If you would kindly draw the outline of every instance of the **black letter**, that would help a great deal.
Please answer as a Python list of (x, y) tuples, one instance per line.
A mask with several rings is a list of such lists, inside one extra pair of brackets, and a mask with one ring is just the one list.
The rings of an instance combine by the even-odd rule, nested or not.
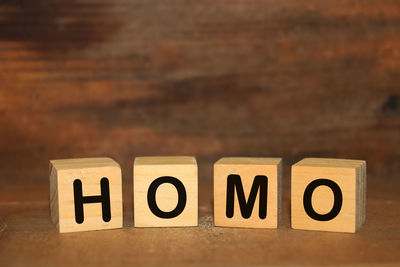
[[(309, 216), (314, 219), (320, 221), (328, 221), (336, 217), (339, 213), (341, 209), (342, 205), (342, 199), (343, 201), (342, 193), (340, 188), (334, 181), (326, 179), (317, 179), (310, 183), (307, 187), (304, 193), (303, 200), (304, 209)], [(334, 194), (334, 203), (333, 207), (329, 213), (325, 214), (320, 214), (316, 213), (312, 206), (312, 196), (313, 192), (317, 187), (323, 185), (330, 187)]]
[(245, 197), (243, 187), (240, 176), (235, 174), (228, 175), (227, 186), (226, 213), (227, 218), (232, 218), (234, 213), (234, 192), (235, 186), (237, 193), (242, 217), (246, 218), (246, 219), (250, 217), (254, 206), (257, 194), (259, 188), (260, 192), (259, 209), (259, 219), (265, 219), (267, 215), (267, 201), (268, 183), (268, 179), (266, 176), (258, 175), (255, 177), (252, 186), (249, 197), (247, 203)]
[(73, 181), (74, 193), (75, 215), (75, 219), (78, 224), (82, 224), (84, 220), (84, 216), (83, 205), (85, 203), (95, 203), (102, 202), (102, 215), (103, 221), (108, 222), (111, 220), (110, 200), (109, 185), (109, 180), (105, 177), (101, 179), (101, 195), (97, 196), (82, 196), (82, 184), (81, 180), (77, 179)]
[[(167, 219), (176, 217), (181, 214), (184, 209), (186, 205), (186, 191), (184, 186), (182, 182), (176, 178), (168, 176), (165, 176), (158, 178), (152, 182), (148, 190), (147, 198), (149, 207), (153, 214), (158, 217)], [(159, 186), (164, 183), (169, 183), (175, 186), (177, 190), (178, 194), (178, 202), (176, 208), (169, 212), (165, 212), (159, 209), (156, 202), (156, 192)]]

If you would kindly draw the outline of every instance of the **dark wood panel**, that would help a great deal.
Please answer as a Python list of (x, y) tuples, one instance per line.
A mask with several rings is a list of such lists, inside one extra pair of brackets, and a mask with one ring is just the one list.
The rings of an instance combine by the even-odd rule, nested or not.
[[(129, 181), (132, 158), (139, 155), (196, 155), (204, 166), (210, 167), (212, 162), (224, 155), (263, 156), (283, 156), (287, 165), (306, 156), (367, 159), (370, 176), (394, 178), (399, 171), (400, 117), (400, 18), (398, 1), (339, 1), (333, 2), (307, 1), (126, 1), (41, 0), (21, 1), (3, 1), (0, 5), (0, 173), (3, 183), (46, 183), (48, 159), (108, 155), (120, 162), (124, 168), (124, 177)], [(204, 177), (210, 179), (210, 172), (206, 170)]]

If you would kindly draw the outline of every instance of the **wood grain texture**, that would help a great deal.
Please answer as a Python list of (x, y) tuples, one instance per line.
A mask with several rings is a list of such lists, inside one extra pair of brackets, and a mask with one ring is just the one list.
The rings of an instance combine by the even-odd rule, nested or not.
[[(195, 158), (186, 156), (161, 156), (156, 157), (135, 157), (134, 166), (133, 184), (134, 222), (135, 227), (171, 227), (198, 226), (198, 166)], [(166, 213), (172, 216), (166, 218), (155, 213), (150, 206), (149, 197), (149, 193), (153, 184), (156, 180), (161, 181), (154, 189), (154, 203), (155, 209), (162, 213)], [(170, 178), (180, 183), (175, 185), (173, 181), (169, 181)], [(172, 215), (176, 210), (176, 216)]]
[[(99, 265), (103, 260), (113, 264), (161, 262), (155, 255), (163, 250), (164, 261), (190, 263), (204, 261), (218, 263), (316, 263), (399, 263), (398, 243), (399, 207), (398, 189), (400, 128), (400, 16), (398, 0), (333, 1), (300, 0), (272, 1), (207, 0), (203, 1), (133, 0), (2, 0), (0, 5), (0, 261), (6, 265)], [(368, 193), (366, 224), (358, 234), (349, 236), (288, 230), (288, 195), (284, 196), (284, 228), (276, 230), (218, 229), (206, 227), (211, 217), (212, 163), (224, 156), (282, 157), (284, 178), (288, 186), (290, 165), (305, 157), (359, 158), (368, 161), (368, 175), (374, 183)], [(125, 212), (132, 211), (132, 162), (135, 156), (180, 155), (196, 155), (199, 165), (200, 229), (186, 229), (185, 235), (173, 229), (144, 231), (125, 229), (59, 237), (50, 223), (48, 201), (48, 159), (109, 156), (121, 164), (124, 183), (123, 191)], [(28, 236), (32, 246), (24, 245)], [(124, 224), (131, 223), (128, 213)], [(321, 257), (312, 258), (316, 250)]]
[[(181, 1), (75, 0), (5, 1), (0, 4), (0, 177), (15, 177), (6, 183), (44, 182), (47, 176), (45, 170), (49, 159), (100, 156), (109, 156), (116, 159), (125, 170), (129, 170), (134, 156), (145, 155), (194, 155), (210, 164), (223, 156), (283, 156), (287, 165), (308, 156), (367, 159), (370, 173), (380, 177), (391, 177), (400, 171), (398, 144), (400, 140), (400, 53), (398, 0), (385, 1), (373, 0), (358, 2), (347, 0), (331, 2), (290, 0), (278, 3), (274, 1)], [(125, 171), (124, 177), (131, 177), (131, 172)]]
[(399, 248), (400, 232), (400, 197), (398, 193), (399, 181), (395, 179), (386, 179), (384, 184), (381, 178), (369, 178), (369, 186), (366, 224), (355, 234), (295, 230), (290, 228), (290, 206), (289, 175), (284, 176), (283, 217), (278, 229), (250, 229), (214, 227), (212, 213), (212, 182), (200, 183), (199, 194), (199, 227), (179, 228), (133, 228), (131, 196), (124, 196), (124, 202), (129, 206), (124, 211), (124, 228), (111, 230), (59, 234), (50, 220), (48, 201), (42, 198), (47, 195), (47, 185), (29, 188), (31, 192), (24, 192), (18, 187), (8, 187), (6, 192), (0, 195), (0, 266), (9, 266), (91, 266), (166, 265), (243, 265), (275, 265), (279, 264), (294, 265), (388, 265), (397, 266), (400, 262)]
[[(214, 196), (213, 200), (214, 204), (214, 222), (215, 226), (230, 227), (255, 228), (277, 228), (279, 224), (279, 220), (281, 211), (282, 187), (282, 158), (253, 158), (249, 157), (245, 158), (236, 157), (230, 158), (225, 157), (217, 161), (214, 165)], [(238, 194), (240, 185), (235, 184), (233, 192), (233, 213), (229, 219), (227, 215), (228, 201), (228, 180), (230, 175), (239, 175), (244, 195)], [(243, 206), (251, 207), (252, 201), (250, 197), (253, 187), (257, 189), (252, 208), (248, 218), (246, 218), (239, 203), (239, 198), (247, 204)], [(266, 180), (265, 191), (262, 190), (263, 184), (258, 184), (255, 182), (256, 176), (265, 176)], [(261, 194), (265, 194), (266, 204), (260, 207), (261, 203)], [(265, 216), (260, 215), (265, 206)]]
[[(332, 231), (354, 233), (364, 224), (366, 216), (365, 212), (366, 203), (367, 177), (365, 176), (366, 162), (361, 160), (335, 159), (313, 158), (305, 158), (292, 166), (291, 187), (291, 224), (293, 229)], [(338, 187), (340, 194), (341, 202), (338, 210), (334, 218), (326, 221), (314, 219), (307, 213), (303, 199), (307, 187), (313, 182), (320, 179), (325, 179), (333, 182)], [(334, 203), (339, 201), (334, 193), (334, 187), (324, 185), (315, 187), (310, 196), (312, 210), (321, 215), (325, 215), (334, 210)]]
[[(50, 167), (51, 171), (50, 180), (50, 209), (52, 221), (56, 224), (57, 229), (60, 233), (121, 228), (123, 224), (122, 204), (122, 186), (121, 169), (118, 163), (109, 158), (81, 158), (77, 159), (68, 159), (50, 160)], [(74, 202), (76, 198), (74, 184), (75, 180), (79, 180), (81, 185), (81, 196), (86, 197), (101, 196), (107, 193), (100, 189), (100, 182), (103, 178), (107, 178), (107, 192), (109, 196), (107, 199), (109, 204), (110, 218), (104, 221), (102, 208), (103, 203), (86, 203), (82, 197), (83, 204), (82, 221), (78, 223), (77, 218), (76, 204)]]

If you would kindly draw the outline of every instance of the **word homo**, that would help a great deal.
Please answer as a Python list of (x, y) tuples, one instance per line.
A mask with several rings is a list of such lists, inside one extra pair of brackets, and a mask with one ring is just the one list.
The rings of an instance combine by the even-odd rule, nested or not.
[[(361, 160), (314, 158), (306, 158), (291, 166), (291, 225), (293, 229), (317, 230), (355, 233), (365, 221), (366, 191), (366, 162)], [(51, 217), (60, 232), (72, 232), (119, 228), (123, 227), (123, 210), (121, 169), (118, 163), (110, 158), (82, 158), (74, 159), (50, 160), (50, 203)], [(282, 187), (282, 158), (225, 157), (214, 163), (214, 225), (221, 227), (271, 228), (278, 228), (281, 211)], [(198, 225), (198, 167), (195, 157), (172, 157), (136, 157), (133, 167), (133, 181), (134, 223), (135, 227), (181, 227)]]

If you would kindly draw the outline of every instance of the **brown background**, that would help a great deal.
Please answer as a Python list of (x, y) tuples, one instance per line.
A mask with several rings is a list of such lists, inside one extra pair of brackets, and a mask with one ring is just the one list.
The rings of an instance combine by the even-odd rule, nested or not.
[[(2, 0), (0, 4), (0, 263), (22, 265), (28, 262), (40, 265), (69, 264), (178, 263), (234, 263), (238, 264), (287, 263), (392, 263), (400, 261), (399, 179), (400, 165), (400, 1), (367, 0), (363, 1), (229, 1), (47, 0)], [(367, 159), (369, 182), (367, 223), (358, 235), (309, 232), (290, 230), (289, 185), (291, 164), (306, 156)], [(50, 159), (109, 155), (119, 162), (123, 169), (126, 229), (78, 234), (57, 235), (48, 218), (48, 163)], [(212, 228), (212, 163), (223, 156), (282, 156), (285, 163), (284, 221), (278, 231)], [(132, 229), (132, 165), (134, 157), (144, 155), (194, 155), (198, 159), (200, 171), (200, 229)]]

